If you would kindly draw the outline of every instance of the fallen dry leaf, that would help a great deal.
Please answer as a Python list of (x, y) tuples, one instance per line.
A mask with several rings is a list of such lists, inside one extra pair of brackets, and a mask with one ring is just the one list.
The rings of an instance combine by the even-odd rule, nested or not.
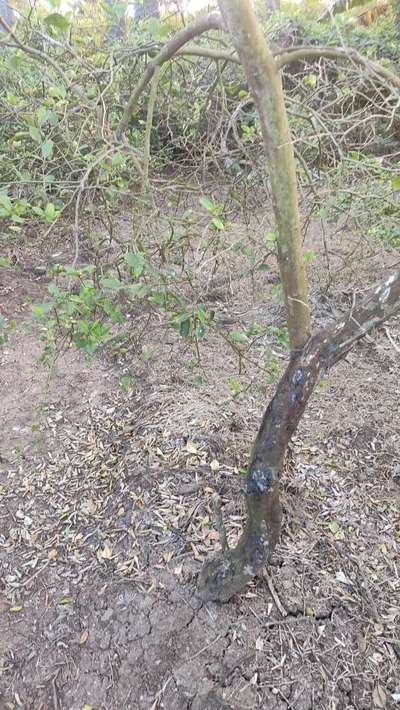
[(88, 640), (89, 634), (88, 630), (86, 629), (85, 629), (81, 632), (80, 636), (79, 641), (82, 646)]

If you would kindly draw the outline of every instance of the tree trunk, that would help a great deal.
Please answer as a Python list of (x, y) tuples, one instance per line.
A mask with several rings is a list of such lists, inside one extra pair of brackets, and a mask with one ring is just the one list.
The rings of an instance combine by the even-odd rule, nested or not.
[(219, 0), (220, 9), (244, 69), (253, 98), (259, 113), (272, 189), (274, 210), (278, 233), (278, 259), (286, 304), (288, 326), (292, 352), (289, 364), (266, 411), (253, 448), (245, 485), (247, 516), (242, 536), (234, 549), (225, 549), (205, 564), (199, 576), (198, 593), (203, 600), (227, 601), (244, 587), (260, 571), (271, 555), (279, 538), (282, 514), (279, 496), (279, 479), (288, 443), (296, 429), (320, 374), (341, 358), (359, 338), (363, 337), (369, 330), (400, 310), (400, 273), (393, 275), (344, 320), (310, 338), (310, 318), (307, 297), (307, 288), (301, 244), (294, 155), (283, 95), (279, 63), (275, 61), (258, 24), (251, 0)]
[(140, 21), (146, 18), (151, 17), (160, 18), (160, 11), (159, 0), (135, 0), (134, 5), (134, 18), (136, 21)]
[(308, 301), (308, 289), (301, 243), (300, 219), (298, 205), (296, 172), (293, 148), (284, 99), (280, 70), (268, 46), (254, 10), (251, 0), (219, 0), (219, 5), (226, 25), (245, 71), (250, 90), (259, 114), (272, 192), (277, 234), (278, 259), (285, 300), (290, 344), (293, 350), (301, 349), (310, 335), (311, 329)]
[(236, 593), (240, 592), (251, 579), (260, 572), (272, 553), (279, 538), (281, 521), (281, 508), (279, 500), (279, 478), (288, 444), (297, 427), (320, 375), (345, 356), (352, 346), (372, 329), (400, 311), (400, 271), (390, 277), (344, 319), (312, 337), (301, 352), (294, 353), (271, 401), (267, 408), (253, 448), (244, 491), (246, 497), (247, 517), (245, 528), (237, 546), (233, 549), (224, 551), (205, 563), (198, 579), (198, 594), (203, 601), (215, 601), (226, 602)]

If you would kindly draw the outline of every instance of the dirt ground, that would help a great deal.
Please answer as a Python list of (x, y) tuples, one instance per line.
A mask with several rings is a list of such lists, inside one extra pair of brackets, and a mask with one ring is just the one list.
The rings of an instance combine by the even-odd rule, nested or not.
[[(225, 605), (201, 604), (195, 596), (197, 574), (205, 557), (219, 546), (211, 505), (212, 493), (219, 491), (230, 543), (237, 538), (243, 521), (242, 472), (265, 405), (274, 389), (246, 362), (239, 376), (236, 354), (214, 335), (201, 345), (201, 365), (195, 367), (187, 343), (156, 323), (124, 363), (102, 358), (89, 362), (72, 350), (62, 357), (52, 380), (38, 363), (40, 327), (30, 319), (30, 302), (43, 300), (48, 277), (35, 267), (35, 252), (0, 276), (1, 312), (18, 320), (18, 329), (0, 355), (1, 424), (0, 463), (0, 710), (247, 710), (364, 710), (400, 707), (400, 585), (399, 568), (400, 416), (400, 318), (393, 320), (360, 345), (333, 371), (315, 394), (291, 446), (282, 483), (284, 518), (282, 537), (269, 570), (244, 593)], [(311, 299), (315, 324), (324, 325), (351, 304), (353, 296), (381, 278), (399, 259), (398, 252), (331, 227), (323, 241), (319, 225), (312, 225), (305, 245), (316, 250), (317, 260), (310, 265)], [(256, 281), (242, 278), (207, 294), (220, 318), (231, 318), (229, 328), (281, 323), (282, 311), (273, 299), (270, 280), (260, 271)], [(241, 396), (233, 398), (227, 381), (235, 375), (247, 386)], [(117, 386), (122, 372), (128, 369), (136, 384), (127, 393)], [(325, 251), (329, 251), (332, 285), (325, 296), (322, 287), (327, 279)], [(199, 371), (204, 379), (201, 387), (193, 376)]]

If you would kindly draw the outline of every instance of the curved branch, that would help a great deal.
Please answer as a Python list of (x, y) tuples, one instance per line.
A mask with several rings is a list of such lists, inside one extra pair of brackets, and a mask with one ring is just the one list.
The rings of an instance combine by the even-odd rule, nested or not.
[(142, 93), (148, 85), (154, 74), (156, 67), (160, 66), (173, 57), (181, 48), (195, 37), (209, 30), (222, 28), (222, 20), (221, 15), (217, 12), (213, 12), (199, 18), (182, 29), (169, 41), (164, 45), (157, 55), (147, 66), (135, 89), (131, 95), (126, 106), (116, 132), (118, 140), (126, 129), (128, 125), (131, 115)]
[(187, 55), (203, 57), (218, 60), (226, 61), (230, 61), (236, 64), (240, 65), (241, 63), (238, 56), (235, 52), (231, 52), (224, 50), (216, 49), (209, 47), (201, 47), (194, 45), (189, 45), (181, 49), (176, 52), (176, 56), (182, 56)]
[(314, 45), (306, 46), (294, 47), (281, 53), (277, 53), (276, 60), (277, 64), (280, 69), (284, 66), (291, 63), (307, 59), (318, 59), (322, 58), (335, 59), (343, 59), (354, 63), (370, 71), (382, 80), (383, 79), (400, 89), (400, 78), (395, 73), (384, 67), (377, 62), (366, 58), (353, 48), (345, 47), (326, 47)]

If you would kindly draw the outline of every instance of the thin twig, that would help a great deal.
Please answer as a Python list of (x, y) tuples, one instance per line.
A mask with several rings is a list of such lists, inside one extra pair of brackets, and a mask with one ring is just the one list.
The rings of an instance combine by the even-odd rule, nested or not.
[(221, 505), (221, 500), (219, 494), (214, 494), (212, 501), (213, 507), (216, 519), (216, 524), (220, 539), (222, 549), (225, 553), (228, 549), (229, 551), (229, 546), (227, 538), (226, 530), (223, 519)]

